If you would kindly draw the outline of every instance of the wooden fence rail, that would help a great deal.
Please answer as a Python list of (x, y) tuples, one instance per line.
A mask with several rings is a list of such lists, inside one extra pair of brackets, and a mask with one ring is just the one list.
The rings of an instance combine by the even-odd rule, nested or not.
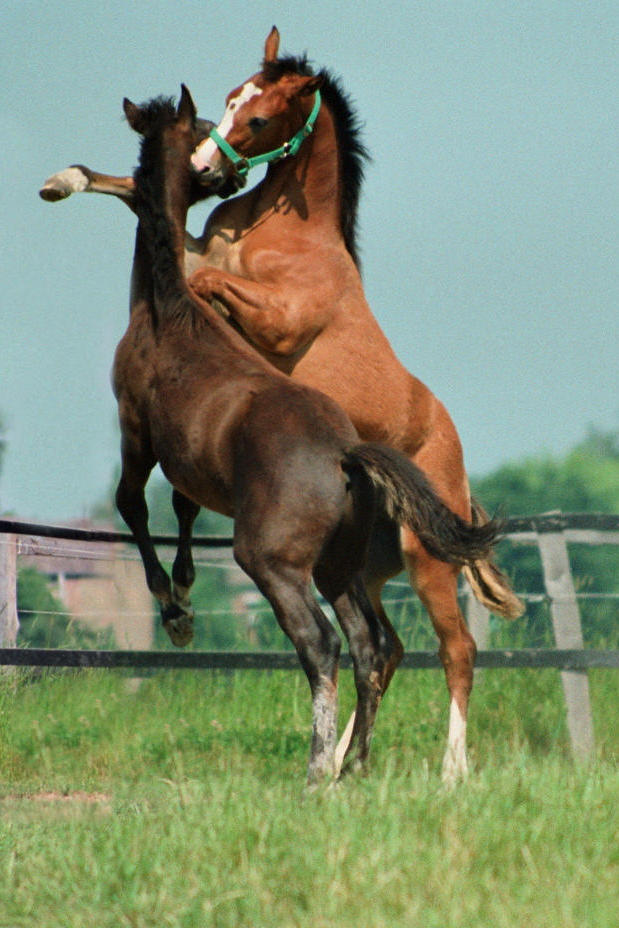
[[(470, 590), (467, 596), (467, 619), (479, 648), (477, 668), (560, 668), (567, 710), (567, 722), (574, 756), (584, 757), (591, 753), (594, 743), (587, 673), (588, 668), (619, 668), (619, 651), (584, 650), (579, 608), (569, 562), (568, 543), (619, 545), (619, 516), (600, 514), (566, 514), (555, 512), (540, 515), (512, 518), (505, 522), (505, 537), (516, 544), (536, 544), (540, 551), (546, 594), (549, 600), (556, 649), (488, 650), (489, 614), (474, 598)], [(131, 534), (107, 531), (48, 526), (5, 519), (0, 520), (0, 604), (0, 665), (86, 668), (97, 667), (147, 669), (254, 669), (261, 670), (298, 669), (298, 660), (294, 652), (179, 652), (23, 649), (16, 647), (18, 628), (16, 588), (18, 550), (36, 552), (36, 538), (66, 539), (81, 542), (134, 543)], [(401, 667), (421, 669), (440, 668), (440, 663), (435, 652), (413, 651), (405, 654)], [(195, 537), (194, 547), (211, 548), (231, 547), (233, 539), (221, 537)], [(153, 536), (156, 544), (175, 547), (177, 539), (174, 535)], [(342, 667), (350, 666), (349, 654), (343, 654)], [(30, 536), (30, 544), (18, 541), (24, 536)]]

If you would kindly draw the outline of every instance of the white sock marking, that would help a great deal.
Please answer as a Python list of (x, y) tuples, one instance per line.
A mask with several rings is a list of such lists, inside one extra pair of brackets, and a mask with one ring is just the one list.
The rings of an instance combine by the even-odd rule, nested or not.
[(356, 714), (354, 710), (348, 721), (345, 729), (336, 747), (334, 758), (335, 776), (339, 776), (343, 763), (344, 758), (348, 749), (352, 736)]
[(468, 771), (466, 752), (466, 736), (467, 724), (461, 713), (456, 701), (452, 698), (450, 706), (448, 744), (443, 762), (442, 777), (444, 782), (449, 785), (453, 785), (459, 777), (465, 777)]
[(46, 180), (43, 189), (50, 187), (53, 189), (61, 191), (67, 196), (73, 193), (82, 192), (86, 190), (89, 182), (87, 177), (78, 167), (71, 167), (51, 176)]
[(307, 778), (311, 781), (321, 778), (326, 775), (333, 775), (334, 769), (334, 756), (337, 721), (337, 690), (329, 680), (317, 692), (313, 701), (313, 747), (318, 749), (316, 755), (311, 755)]

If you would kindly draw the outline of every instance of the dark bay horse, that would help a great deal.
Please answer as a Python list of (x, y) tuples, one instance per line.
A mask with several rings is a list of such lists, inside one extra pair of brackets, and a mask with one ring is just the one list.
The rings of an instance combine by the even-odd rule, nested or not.
[(339, 638), (312, 592), (311, 579), (331, 605), (349, 641), (357, 690), (355, 724), (346, 764), (350, 769), (366, 762), (376, 712), (386, 681), (393, 644), (366, 593), (362, 575), (375, 514), (385, 523), (407, 525), (434, 556), (459, 565), (489, 554), (498, 525), (471, 526), (443, 503), (421, 470), (400, 452), (377, 443), (362, 443), (348, 416), (331, 398), (276, 371), (207, 303), (202, 303), (188, 287), (184, 272), (184, 228), (192, 194), (191, 151), (196, 146), (195, 107), (184, 86), (178, 107), (161, 97), (142, 106), (123, 101), (128, 122), (142, 137), (140, 163), (135, 175), (134, 207), (138, 216), (134, 270), (134, 310), (115, 359), (114, 385), (121, 413), (122, 471), (117, 494), (118, 508), (136, 538), (144, 563), (148, 585), (161, 604), (163, 620), (173, 639), (185, 637), (187, 623), (179, 612), (168, 577), (157, 558), (148, 529), (143, 488), (156, 461), (182, 499), (234, 517), (234, 556), (271, 604), (280, 625), (293, 642), (310, 685), (313, 709), (313, 730), (308, 774), (310, 782), (335, 772)]
[[(363, 439), (383, 442), (403, 452), (429, 475), (443, 500), (463, 518), (482, 523), (486, 518), (480, 506), (471, 502), (460, 441), (449, 414), (432, 392), (400, 364), (365, 300), (356, 254), (355, 237), (357, 206), (365, 158), (354, 113), (337, 80), (324, 70), (314, 75), (303, 58), (278, 58), (279, 34), (273, 29), (266, 41), (262, 69), (228, 95), (225, 114), (215, 136), (197, 150), (192, 159), (205, 195), (216, 190), (226, 195), (243, 184), (252, 158), (262, 159), (274, 151), (286, 156), (269, 162), (266, 177), (254, 189), (217, 205), (199, 239), (185, 236), (185, 267), (195, 292), (211, 302), (272, 365), (296, 381), (323, 390), (345, 409)], [(385, 675), (385, 686), (401, 658), (402, 648), (381, 605), (381, 591), (387, 579), (405, 566), (437, 632), (450, 696), (450, 725), (444, 771), (449, 780), (466, 771), (466, 720), (476, 647), (462, 617), (457, 598), (458, 565), (444, 563), (431, 555), (414, 532), (403, 526), (400, 532), (377, 519), (366, 570), (366, 585), (373, 605), (392, 641), (392, 653)], [(523, 612), (521, 604), (488, 556), (463, 567), (476, 596), (496, 613), (512, 618)], [(41, 194), (52, 200), (80, 190), (114, 193), (131, 205), (134, 180), (103, 175), (78, 167), (49, 178)]]

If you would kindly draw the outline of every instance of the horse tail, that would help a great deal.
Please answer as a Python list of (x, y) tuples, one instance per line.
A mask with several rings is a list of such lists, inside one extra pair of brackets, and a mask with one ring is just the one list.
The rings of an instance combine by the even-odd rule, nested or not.
[(500, 536), (501, 524), (492, 518), (480, 523), (469, 523), (455, 513), (441, 500), (423, 471), (399, 451), (377, 443), (361, 443), (346, 453), (342, 465), (345, 471), (362, 470), (378, 492), (385, 510), (395, 522), (408, 526), (418, 537), (428, 552), (434, 557), (445, 562), (463, 565), (472, 565), (489, 558), (492, 547)]
[[(516, 619), (523, 614), (525, 606), (521, 599), (514, 593), (505, 575), (496, 565), (490, 557), (464, 564), (464, 574), (475, 596), (487, 609), (507, 619)], [(474, 525), (481, 525), (488, 521), (488, 515), (478, 501), (472, 498), (471, 502), (472, 512), (472, 521)]]

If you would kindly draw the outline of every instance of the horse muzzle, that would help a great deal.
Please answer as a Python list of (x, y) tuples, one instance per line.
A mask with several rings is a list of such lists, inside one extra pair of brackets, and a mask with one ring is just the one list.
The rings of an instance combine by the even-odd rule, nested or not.
[(212, 168), (208, 165), (202, 165), (194, 160), (195, 152), (191, 160), (191, 167), (194, 180), (203, 188), (224, 198), (233, 194), (246, 185), (246, 177), (239, 174), (234, 171), (230, 172), (225, 170), (224, 166)]

